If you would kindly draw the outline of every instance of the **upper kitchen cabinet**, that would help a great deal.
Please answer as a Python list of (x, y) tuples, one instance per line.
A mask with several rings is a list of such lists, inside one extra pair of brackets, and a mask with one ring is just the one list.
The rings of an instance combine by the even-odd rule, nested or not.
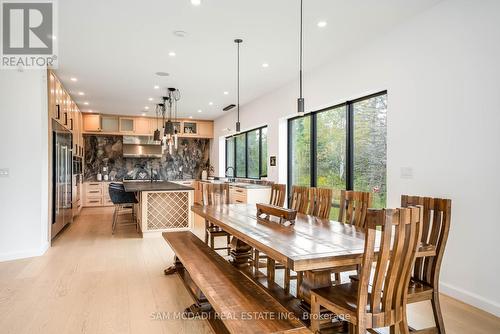
[(84, 114), (83, 117), (83, 131), (86, 132), (97, 132), (101, 131), (101, 116), (97, 114)]
[(132, 134), (135, 133), (135, 119), (131, 117), (119, 117), (119, 132), (122, 133)]
[[(97, 132), (110, 135), (134, 135), (153, 136), (154, 131), (158, 128), (162, 132), (162, 121), (155, 118), (127, 116), (104, 115), (84, 113), (83, 116), (83, 131), (87, 133), (93, 133)], [(213, 121), (183, 120), (178, 120), (173, 123), (180, 137), (207, 138), (213, 138)]]
[(141, 135), (153, 135), (152, 126), (156, 126), (156, 122), (153, 122), (153, 119), (142, 117), (140, 118), (136, 118), (135, 121), (135, 125), (134, 123), (135, 129), (134, 134)]

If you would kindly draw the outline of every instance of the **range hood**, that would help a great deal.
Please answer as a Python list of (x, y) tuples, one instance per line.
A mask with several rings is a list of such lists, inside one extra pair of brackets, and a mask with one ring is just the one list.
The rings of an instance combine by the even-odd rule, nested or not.
[(162, 147), (160, 142), (154, 141), (152, 137), (146, 136), (123, 136), (123, 157), (127, 158), (162, 158)]

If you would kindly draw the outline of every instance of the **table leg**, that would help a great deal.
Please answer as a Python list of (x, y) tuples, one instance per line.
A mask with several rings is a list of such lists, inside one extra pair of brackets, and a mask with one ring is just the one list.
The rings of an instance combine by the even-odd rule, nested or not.
[(249, 245), (233, 236), (231, 241), (230, 248), (231, 246), (230, 254), (232, 258), (232, 261), (230, 261), (233, 265), (240, 269), (250, 267), (250, 261), (252, 257), (252, 249)]
[(332, 285), (331, 274), (331, 270), (322, 270), (320, 271), (306, 271), (303, 273), (302, 282), (298, 288), (301, 299), (302, 298), (304, 306), (307, 306), (307, 309), (310, 310), (310, 303), (311, 297), (310, 291), (312, 289), (331, 286)]
[(267, 278), (268, 282), (273, 283), (275, 282), (275, 260), (268, 257), (267, 260)]
[(164, 274), (167, 275), (171, 275), (177, 273), (177, 270), (178, 266), (182, 266), (182, 264), (177, 257), (178, 256), (174, 256), (174, 261), (173, 265), (172, 265), (164, 270)]

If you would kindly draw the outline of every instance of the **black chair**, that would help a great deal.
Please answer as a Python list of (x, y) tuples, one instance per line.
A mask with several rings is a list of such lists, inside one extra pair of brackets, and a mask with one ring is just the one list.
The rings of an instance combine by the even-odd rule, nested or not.
[(112, 233), (114, 234), (115, 229), (118, 219), (119, 211), (125, 208), (132, 208), (132, 223), (122, 224), (120, 225), (136, 225), (136, 230), (138, 230), (138, 223), (135, 218), (134, 211), (134, 204), (138, 203), (135, 197), (135, 193), (126, 192), (124, 188), (123, 184), (117, 183), (110, 183), (109, 188), (109, 193), (111, 200), (114, 204), (115, 208), (113, 216), (112, 229)]

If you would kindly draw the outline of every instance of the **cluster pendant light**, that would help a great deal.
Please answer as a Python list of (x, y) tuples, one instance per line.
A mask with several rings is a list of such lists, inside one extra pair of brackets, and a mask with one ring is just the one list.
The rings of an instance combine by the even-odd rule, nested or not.
[[(154, 133), (154, 141), (161, 141), (162, 145), (165, 150), (168, 146), (169, 154), (173, 154), (173, 149), (178, 150), (178, 129), (176, 128), (174, 123), (177, 118), (177, 103), (180, 99), (180, 91), (175, 88), (168, 88), (167, 95), (162, 98), (162, 103), (158, 103), (156, 106), (157, 128)], [(163, 137), (158, 127), (158, 120), (161, 114), (163, 129)]]
[(240, 44), (244, 41), (241, 39), (235, 39), (234, 41), (237, 45), (237, 117), (236, 128), (236, 132), (240, 132), (241, 131), (240, 118)]
[(305, 111), (304, 99), (302, 93), (303, 80), (302, 76), (303, 58), (303, 0), (300, 0), (300, 26), (299, 49), (299, 97), (297, 101), (298, 113), (300, 116), (304, 115)]

